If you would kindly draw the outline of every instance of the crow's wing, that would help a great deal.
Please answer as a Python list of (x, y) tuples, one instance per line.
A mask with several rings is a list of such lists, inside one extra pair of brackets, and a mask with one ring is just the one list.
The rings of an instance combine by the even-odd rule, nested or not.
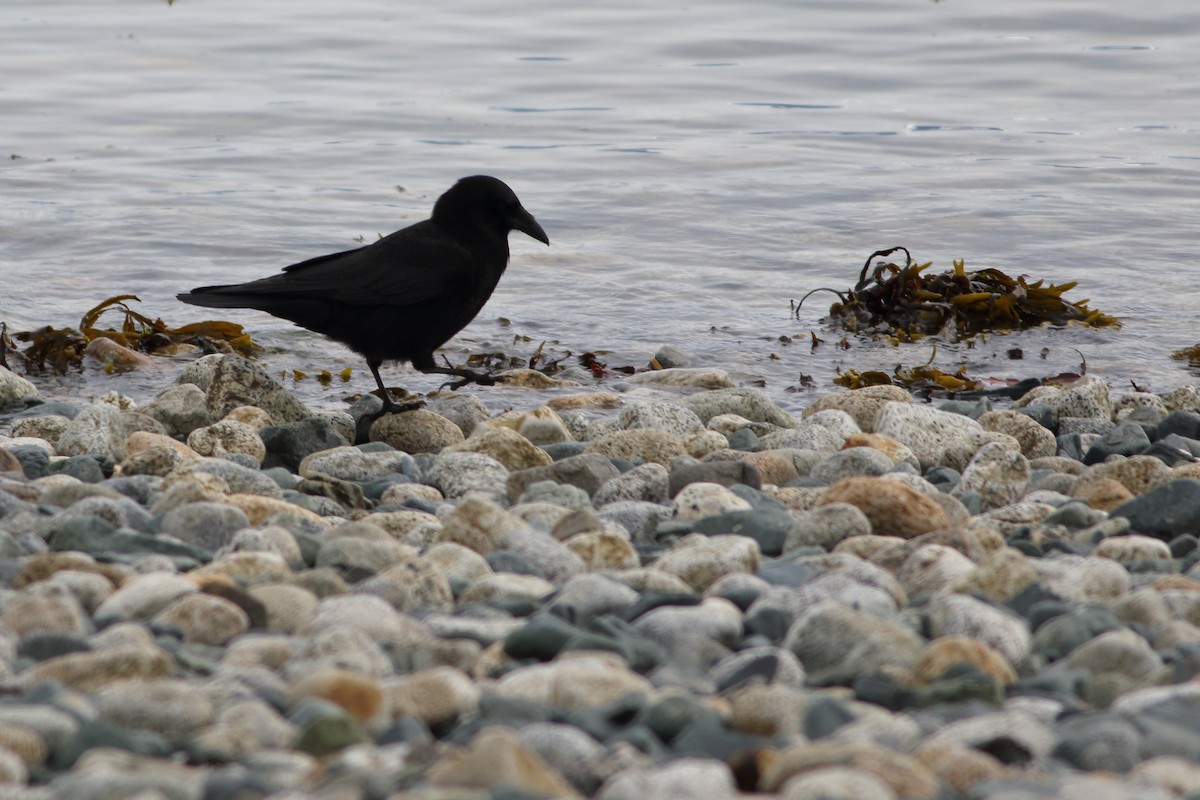
[(422, 303), (475, 279), (481, 266), (470, 250), (427, 220), (396, 232), (362, 248), (317, 257), (287, 267), (277, 275), (243, 284), (194, 289), (191, 295), (223, 295), (231, 300), (235, 297), (322, 298), (339, 303), (364, 306), (395, 305), (402, 306)]

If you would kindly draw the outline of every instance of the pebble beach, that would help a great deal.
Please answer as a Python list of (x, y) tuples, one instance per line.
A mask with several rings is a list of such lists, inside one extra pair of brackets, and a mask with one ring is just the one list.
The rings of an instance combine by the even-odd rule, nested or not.
[(861, 800), (1200, 799), (1200, 386), (1159, 393), (1115, 390), (1097, 375), (1035, 389), (1015, 401), (923, 401), (892, 385), (824, 395), (794, 414), (718, 369), (668, 368), (635, 375), (637, 395), (610, 390), (583, 375), (507, 372), (507, 385), (537, 389), (544, 402), (494, 413), (470, 390), (432, 394), (421, 408), (372, 420), (381, 401), (366, 395), (346, 411), (310, 410), (253, 361), (232, 354), (198, 358), (148, 403), (111, 393), (90, 404), (43, 400), (29, 381), (0, 368), (0, 407), (11, 416), (0, 441), (0, 800), (258, 800), (523, 800), (527, 798)]

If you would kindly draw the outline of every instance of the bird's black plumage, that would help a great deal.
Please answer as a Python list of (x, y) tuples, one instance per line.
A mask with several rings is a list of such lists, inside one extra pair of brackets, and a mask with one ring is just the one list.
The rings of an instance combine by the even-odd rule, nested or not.
[(436, 366), (432, 353), (473, 320), (491, 295), (506, 268), (509, 255), (507, 234), (515, 229), (549, 245), (548, 236), (507, 185), (494, 177), (476, 176), (461, 179), (435, 202), (431, 218), (398, 231), (368, 246), (311, 259), (289, 266), (277, 275), (241, 284), (200, 287), (176, 297), (185, 303), (214, 308), (255, 308), (342, 342), (365, 358), (389, 411), (394, 408), (377, 370), (384, 360), (410, 361), (418, 371), (458, 376), (453, 389), (470, 382), (492, 384), (495, 379), (485, 373)]

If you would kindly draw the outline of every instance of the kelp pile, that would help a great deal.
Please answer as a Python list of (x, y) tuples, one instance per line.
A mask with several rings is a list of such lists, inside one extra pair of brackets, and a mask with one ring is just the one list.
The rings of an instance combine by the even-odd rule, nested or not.
[[(1068, 302), (1062, 296), (1077, 285), (1075, 281), (1056, 285), (1040, 280), (1030, 282), (1023, 276), (1013, 277), (996, 268), (967, 271), (964, 261), (953, 261), (953, 269), (938, 273), (926, 273), (932, 262), (916, 265), (906, 247), (895, 247), (870, 254), (853, 289), (843, 293), (828, 289), (815, 289), (793, 306), (797, 319), (803, 302), (817, 291), (833, 291), (840, 299), (830, 309), (829, 322), (847, 331), (887, 335), (899, 341), (910, 341), (937, 334), (956, 340), (982, 333), (1023, 329), (1045, 325), (1062, 326), (1078, 324), (1094, 327), (1119, 326), (1117, 319), (1087, 306), (1087, 300)], [(900, 250), (906, 255), (903, 266), (884, 259)]]
[[(62, 374), (81, 367), (84, 353), (89, 343), (97, 339), (107, 339), (136, 352), (148, 354), (172, 354), (185, 346), (198, 349), (201, 353), (228, 352), (251, 354), (257, 347), (240, 325), (223, 321), (208, 321), (172, 327), (157, 318), (153, 319), (131, 307), (129, 301), (140, 302), (136, 295), (111, 296), (83, 314), (78, 328), (55, 328), (47, 326), (31, 331), (8, 334), (6, 325), (0, 322), (0, 365), (11, 369), (9, 355), (20, 359), (26, 373), (52, 372)], [(113, 314), (120, 315), (120, 328), (100, 327), (100, 317)]]

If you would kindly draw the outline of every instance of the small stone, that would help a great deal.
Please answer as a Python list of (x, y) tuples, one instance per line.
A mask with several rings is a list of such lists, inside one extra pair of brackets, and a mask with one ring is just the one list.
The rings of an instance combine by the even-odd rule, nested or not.
[(711, 368), (687, 368), (679, 367), (639, 373), (629, 376), (628, 381), (631, 385), (676, 388), (689, 388), (710, 390), (723, 389), (734, 386), (734, 381), (726, 370)]
[(922, 648), (922, 641), (914, 631), (895, 623), (828, 599), (815, 604), (789, 628), (782, 646), (797, 656), (809, 675), (834, 671), (848, 679), (861, 674), (870, 674), (892, 665), (908, 671), (918, 662)]
[(1118, 562), (1125, 563), (1156, 559), (1169, 560), (1173, 557), (1166, 542), (1156, 538), (1134, 534), (1106, 538), (1097, 545), (1092, 554), (1097, 557), (1108, 558)]
[(879, 476), (891, 471), (895, 465), (894, 461), (883, 452), (869, 447), (844, 448), (822, 460), (810, 471), (809, 476), (812, 480), (825, 485), (831, 485), (845, 478), (864, 476)]
[(682, 438), (667, 431), (650, 428), (629, 430), (620, 430), (610, 433), (591, 442), (586, 446), (585, 453), (596, 453), (611, 458), (640, 459), (669, 466), (672, 460), (687, 453)]
[(968, 436), (984, 432), (980, 425), (968, 417), (924, 406), (911, 405), (911, 401), (884, 405), (879, 409), (872, 432), (885, 435), (909, 447), (918, 458), (922, 471), (943, 464), (945, 450)]
[(466, 748), (448, 752), (430, 766), (425, 775), (429, 782), (437, 785), (488, 788), (501, 784), (530, 796), (563, 798), (569, 800), (580, 796), (561, 775), (522, 743), (517, 732), (505, 727), (491, 726), (480, 731)]
[(760, 389), (744, 387), (719, 389), (690, 395), (682, 400), (681, 404), (693, 411), (704, 424), (715, 415), (722, 414), (736, 414), (755, 422), (764, 422), (783, 428), (792, 428), (795, 424), (795, 420), (780, 408)]
[(687, 520), (695, 520), (731, 511), (748, 510), (752, 508), (748, 502), (721, 485), (712, 483), (692, 483), (684, 487), (674, 498), (673, 505), (676, 518)]
[(637, 552), (627, 537), (605, 531), (580, 533), (566, 540), (565, 545), (579, 556), (589, 570), (609, 570), (633, 568), (640, 565), (640, 560)]
[(582, 489), (592, 496), (603, 483), (621, 474), (609, 458), (598, 453), (584, 453), (579, 455), (567, 457), (543, 467), (537, 467), (512, 473), (508, 478), (507, 484), (508, 496), (519, 497), (531, 484), (546, 480), (551, 480), (572, 485)]
[(1151, 490), (1169, 482), (1176, 478), (1176, 473), (1159, 459), (1151, 456), (1135, 455), (1127, 458), (1093, 465), (1082, 474), (1081, 480), (1113, 479), (1120, 483), (1135, 496), (1141, 496)]
[(870, 520), (857, 506), (847, 503), (836, 502), (807, 511), (792, 511), (794, 521), (783, 547), (785, 553), (796, 548), (808, 546), (817, 546), (830, 551), (845, 540), (870, 534), (872, 530)]
[(933, 772), (911, 756), (898, 753), (882, 745), (871, 742), (816, 741), (790, 745), (776, 752), (760, 776), (759, 789), (768, 792), (776, 792), (796, 777), (834, 766), (850, 767), (875, 777), (888, 786), (897, 797), (930, 800), (938, 796), (938, 781)]
[(504, 675), (495, 682), (494, 690), (503, 697), (521, 702), (555, 706), (567, 709), (599, 708), (631, 695), (648, 697), (654, 690), (649, 681), (631, 670), (619, 656), (586, 651), (577, 655), (561, 656), (553, 662), (522, 667)]
[(297, 421), (313, 416), (309, 410), (258, 365), (239, 355), (230, 354), (224, 356), (217, 362), (206, 392), (208, 410), (214, 419), (221, 419), (238, 406), (252, 406), (263, 410), (278, 424)]
[(963, 580), (975, 570), (975, 565), (969, 558), (953, 548), (936, 544), (926, 544), (914, 550), (904, 562), (896, 576), (905, 590), (911, 596), (927, 593), (932, 593), (953, 586)]
[(465, 441), (461, 429), (452, 421), (424, 407), (408, 411), (383, 415), (371, 425), (369, 440), (387, 443), (399, 451), (407, 453), (420, 453), (439, 452), (442, 448)]
[(742, 484), (754, 489), (762, 489), (761, 476), (753, 465), (744, 461), (720, 461), (687, 465), (675, 468), (669, 473), (668, 490), (669, 497), (674, 497), (685, 487), (693, 483), (712, 483), (727, 487)]
[(438, 543), (449, 542), (465, 546), (481, 554), (486, 555), (501, 547), (506, 538), (516, 532), (530, 530), (528, 524), (516, 516), (479, 495), (469, 495), (443, 521), (443, 526), (437, 537)]
[(475, 715), (478, 710), (481, 694), (480, 687), (461, 671), (448, 667), (436, 667), (407, 675), (394, 677), (387, 680), (382, 685), (386, 706), (392, 718), (410, 716), (422, 720), (425, 724), (435, 728)]
[(552, 459), (548, 454), (517, 432), (509, 428), (489, 425), (480, 425), (475, 428), (471, 436), (464, 441), (447, 446), (443, 452), (473, 452), (482, 453), (491, 457), (503, 464), (510, 472), (552, 464)]
[(655, 563), (656, 568), (681, 578), (697, 591), (703, 591), (722, 576), (738, 572), (750, 574), (757, 572), (761, 559), (758, 544), (751, 538), (733, 535), (706, 536), (702, 534), (691, 534), (683, 538)]
[(444, 454), (439, 457), (429, 475), (429, 482), (442, 492), (447, 499), (457, 500), (473, 492), (479, 492), (498, 502), (507, 503), (510, 489), (510, 472), (499, 461), (482, 453), (458, 452)]
[(118, 681), (139, 680), (167, 677), (173, 668), (173, 659), (157, 647), (133, 646), (117, 646), (90, 652), (74, 653), (43, 661), (21, 675), (27, 685), (34, 686), (53, 681), (75, 691), (87, 693), (96, 691), (105, 686)]
[(632, 767), (618, 772), (605, 782), (597, 796), (597, 800), (641, 800), (645, 798), (674, 798), (678, 800), (733, 800), (740, 797), (730, 767), (723, 762), (711, 759), (682, 758), (662, 764)]
[(154, 617), (154, 623), (173, 626), (183, 631), (184, 641), (217, 646), (221, 646), (249, 630), (249, 618), (244, 610), (229, 600), (206, 593), (197, 593), (182, 596)]
[(294, 707), (306, 698), (320, 698), (335, 703), (360, 722), (371, 720), (384, 708), (384, 693), (378, 681), (371, 677), (355, 673), (344, 669), (328, 668), (312, 672), (302, 677), (291, 686), (288, 692), (288, 704)]
[(1001, 684), (1007, 685), (1017, 681), (1017, 674), (1008, 660), (996, 650), (978, 639), (960, 635), (946, 635), (936, 638), (925, 647), (914, 671), (915, 678), (922, 686), (936, 683), (954, 665), (964, 663), (973, 665), (981, 672)]
[(1053, 432), (1045, 428), (1027, 414), (1012, 410), (985, 411), (976, 421), (986, 430), (1008, 434), (1013, 437), (1020, 443), (1021, 453), (1027, 459), (1055, 456), (1057, 449), (1057, 443)]
[(1023, 496), (1030, 480), (1030, 469), (1028, 461), (1020, 452), (1012, 452), (1000, 443), (990, 443), (980, 448), (962, 473), (962, 478), (951, 492), (951, 496), (961, 497), (968, 492), (976, 492), (982, 499), (983, 510), (995, 509), (1017, 501)]
[(855, 477), (842, 480), (827, 489), (818, 504), (822, 506), (837, 503), (847, 503), (860, 509), (870, 522), (873, 533), (897, 535), (907, 539), (949, 526), (949, 519), (941, 506), (923, 493), (904, 484), (882, 478)]
[(1077, 480), (1071, 488), (1070, 494), (1087, 502), (1090, 507), (1103, 511), (1110, 512), (1119, 506), (1133, 499), (1134, 495), (1119, 482), (1111, 478), (1100, 478), (1087, 480)]
[(26, 400), (37, 398), (38, 392), (35, 386), (27, 380), (17, 375), (4, 367), (0, 367), (0, 408), (23, 405)]
[(299, 465), (298, 474), (304, 477), (312, 477), (324, 475), (344, 480), (365, 482), (394, 473), (403, 473), (414, 469), (412, 456), (399, 451), (380, 451), (366, 452), (353, 446), (344, 446), (314, 453), (304, 458)]
[(1027, 622), (1021, 618), (967, 595), (946, 595), (934, 598), (930, 605), (930, 631), (935, 637), (948, 636), (963, 636), (978, 640), (1000, 652), (1010, 663), (1017, 663), (1029, 652), (1031, 637)]
[(1193, 532), (1200, 528), (1200, 480), (1192, 478), (1182, 478), (1165, 483), (1113, 509), (1109, 516), (1128, 519), (1133, 532), (1168, 541), (1181, 534)]

